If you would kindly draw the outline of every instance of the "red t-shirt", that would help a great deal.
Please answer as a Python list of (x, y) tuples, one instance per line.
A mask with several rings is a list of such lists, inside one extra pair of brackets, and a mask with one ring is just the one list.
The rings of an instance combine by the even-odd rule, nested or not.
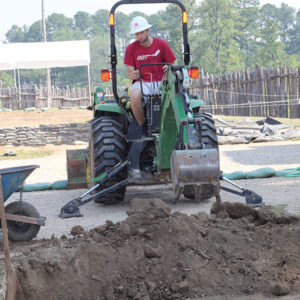
[[(177, 59), (166, 41), (157, 38), (153, 38), (152, 44), (148, 47), (144, 47), (140, 45), (139, 41), (136, 41), (127, 46), (124, 60), (124, 64), (135, 67), (136, 71), (141, 64), (156, 63), (172, 63)], [(142, 79), (147, 82), (151, 82), (151, 75), (146, 73), (152, 72), (152, 81), (161, 81), (163, 74), (163, 66), (158, 65), (156, 66), (145, 66), (141, 68)]]

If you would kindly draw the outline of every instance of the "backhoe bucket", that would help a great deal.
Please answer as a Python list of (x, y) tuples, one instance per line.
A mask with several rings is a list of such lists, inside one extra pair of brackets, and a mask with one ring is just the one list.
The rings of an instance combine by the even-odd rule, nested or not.
[(185, 186), (194, 186), (194, 197), (195, 201), (201, 201), (201, 187), (208, 184), (212, 184), (213, 187), (217, 187), (219, 184), (220, 173), (219, 158), (219, 154), (217, 149), (198, 149), (196, 150), (174, 150), (172, 153), (170, 162), (173, 188), (175, 194), (174, 201), (178, 199), (180, 195), (183, 191)]

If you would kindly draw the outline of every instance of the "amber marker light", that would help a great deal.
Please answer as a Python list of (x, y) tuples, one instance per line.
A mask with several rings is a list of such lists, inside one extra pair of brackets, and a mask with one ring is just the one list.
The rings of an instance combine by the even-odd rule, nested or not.
[(188, 72), (189, 76), (193, 79), (195, 79), (199, 78), (199, 71), (198, 67), (192, 67), (190, 68), (189, 68)]
[(182, 23), (187, 24), (188, 20), (187, 12), (185, 11), (183, 11), (182, 16)]
[(114, 18), (114, 14), (110, 14), (109, 20), (109, 24), (110, 26), (114, 26), (115, 24)]
[(102, 71), (101, 69), (101, 81), (106, 82), (110, 80), (111, 78), (112, 80), (112, 72), (107, 69), (103, 69)]

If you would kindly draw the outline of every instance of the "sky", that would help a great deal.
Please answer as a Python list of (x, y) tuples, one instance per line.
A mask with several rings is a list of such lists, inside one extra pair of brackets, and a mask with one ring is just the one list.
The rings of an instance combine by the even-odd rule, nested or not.
[[(41, 0), (0, 0), (0, 44), (5, 40), (5, 33), (10, 29), (12, 25), (17, 25), (21, 27), (24, 25), (30, 25), (41, 18)], [(62, 13), (68, 17), (72, 17), (79, 11), (84, 11), (93, 14), (100, 9), (106, 9), (110, 10), (113, 4), (117, 2), (117, 0), (45, 0), (45, 12), (46, 16), (55, 13)], [(164, 4), (146, 4), (142, 5), (122, 5), (116, 10), (128, 13), (134, 10), (138, 10), (147, 14), (151, 14), (164, 9), (168, 5)], [(279, 7), (282, 2), (283, 2), (296, 9), (300, 9), (300, 0), (260, 0), (261, 5), (268, 3), (274, 4)]]

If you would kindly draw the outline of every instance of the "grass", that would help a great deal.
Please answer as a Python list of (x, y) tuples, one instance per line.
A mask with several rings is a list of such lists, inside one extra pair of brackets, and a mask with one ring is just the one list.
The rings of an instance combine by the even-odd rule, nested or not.
[[(238, 116), (230, 116), (218, 115), (214, 115), (214, 118), (218, 118), (226, 121), (230, 121), (237, 122), (241, 121), (245, 119), (248, 119), (253, 122), (264, 119), (264, 117), (256, 117)], [(283, 124), (288, 125), (294, 125), (294, 129), (300, 129), (300, 118), (296, 119), (278, 118), (273, 118), (275, 119)]]
[[(0, 156), (0, 160), (10, 160), (25, 159), (38, 158), (42, 158), (48, 156), (49, 156), (54, 152), (49, 150), (39, 151), (32, 150), (32, 151), (17, 150), (15, 151), (17, 155), (15, 156)], [(5, 153), (0, 153), (0, 155), (4, 154)], [(5, 151), (8, 152), (10, 151)]]

